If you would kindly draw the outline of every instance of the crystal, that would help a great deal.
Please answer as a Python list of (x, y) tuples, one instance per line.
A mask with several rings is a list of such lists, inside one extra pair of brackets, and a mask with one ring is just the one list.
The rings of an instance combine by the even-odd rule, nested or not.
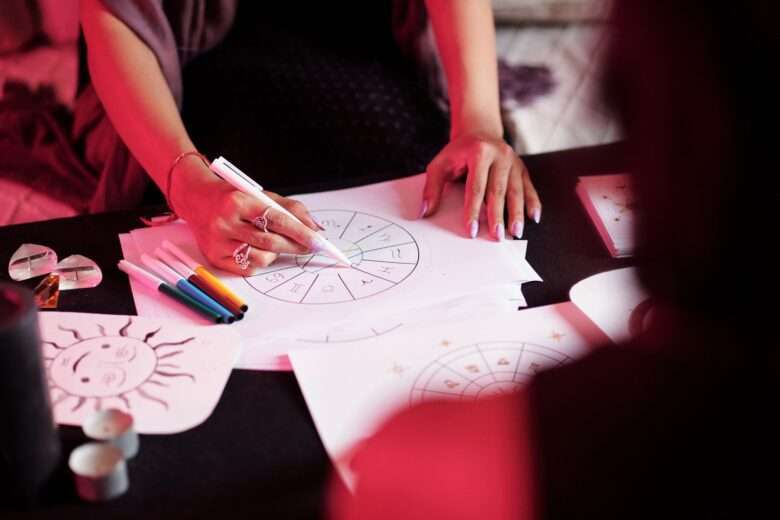
[(58, 300), (60, 292), (60, 282), (59, 275), (52, 273), (47, 276), (38, 284), (34, 290), (34, 300), (39, 309), (56, 309), (58, 304)]
[(8, 268), (9, 276), (16, 281), (21, 281), (25, 280), (49, 273), (54, 269), (57, 262), (57, 254), (51, 249), (45, 246), (34, 244), (22, 244), (11, 257)]
[(60, 261), (55, 267), (54, 272), (58, 274), (60, 278), (60, 290), (64, 291), (67, 290), (89, 288), (97, 286), (102, 280), (102, 272), (98, 265), (92, 260), (81, 255), (71, 255)]

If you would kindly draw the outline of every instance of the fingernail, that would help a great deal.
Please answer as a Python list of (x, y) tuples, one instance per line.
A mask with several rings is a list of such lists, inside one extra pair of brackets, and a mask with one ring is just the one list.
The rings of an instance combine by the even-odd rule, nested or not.
[(503, 241), (505, 237), (505, 231), (504, 227), (502, 223), (500, 223), (495, 225), (495, 236), (497, 241)]
[(421, 208), (418, 219), (419, 218), (423, 218), (426, 216), (428, 209), (428, 201), (425, 199), (423, 199)]
[(512, 226), (512, 235), (516, 238), (521, 240), (522, 236), (524, 228), (524, 221), (515, 221)]
[(535, 223), (538, 224), (540, 223), (541, 215), (541, 208), (534, 208), (532, 217)]
[(319, 252), (325, 249), (326, 245), (325, 244), (326, 239), (320, 235), (315, 234), (311, 241), (310, 245), (310, 249), (315, 253)]
[(469, 234), (470, 238), (475, 239), (478, 233), (479, 225), (477, 220), (471, 220), (469, 224)]

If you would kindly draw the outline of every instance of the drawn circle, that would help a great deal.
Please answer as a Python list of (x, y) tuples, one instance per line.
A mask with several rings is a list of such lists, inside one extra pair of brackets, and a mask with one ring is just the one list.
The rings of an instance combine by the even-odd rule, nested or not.
[(497, 341), (476, 343), (451, 350), (434, 360), (421, 370), (410, 391), (410, 405), (432, 400), (475, 400), (480, 398), (511, 393), (519, 389), (539, 371), (563, 364), (569, 360), (569, 356), (552, 348), (525, 342), (501, 342)]
[(52, 361), (49, 368), (49, 375), (55, 385), (71, 395), (83, 397), (106, 397), (118, 395), (131, 390), (141, 385), (154, 373), (157, 363), (157, 357), (153, 349), (142, 340), (123, 336), (99, 336), (79, 341), (59, 352)]
[(359, 211), (343, 210), (315, 210), (310, 213), (324, 228), (323, 235), (347, 255), (352, 263), (350, 268), (339, 265), (337, 261), (321, 253), (302, 255), (281, 255), (274, 264), (244, 279), (256, 291), (270, 298), (289, 303), (302, 304), (335, 304), (365, 299), (394, 288), (408, 278), (415, 270), (419, 262), (419, 247), (415, 239), (405, 228), (387, 219)]
[(372, 327), (361, 327), (357, 329), (337, 329), (329, 331), (327, 335), (317, 337), (299, 338), (298, 341), (308, 343), (348, 343), (376, 338), (393, 331), (403, 326), (403, 323), (398, 322), (390, 326)]

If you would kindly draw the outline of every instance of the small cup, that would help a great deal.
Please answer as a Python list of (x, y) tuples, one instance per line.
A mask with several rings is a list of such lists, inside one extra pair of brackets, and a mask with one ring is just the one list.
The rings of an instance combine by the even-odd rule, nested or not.
[(120, 449), (110, 443), (91, 442), (81, 445), (72, 451), (69, 458), (69, 466), (73, 475), (78, 494), (82, 499), (93, 502), (110, 500), (124, 493), (129, 488), (129, 483), (125, 461)]
[(133, 416), (118, 409), (110, 408), (93, 413), (84, 420), (82, 428), (86, 436), (96, 441), (107, 442), (117, 447), (122, 453), (125, 459), (130, 459), (137, 454), (139, 447), (139, 438), (133, 427)]

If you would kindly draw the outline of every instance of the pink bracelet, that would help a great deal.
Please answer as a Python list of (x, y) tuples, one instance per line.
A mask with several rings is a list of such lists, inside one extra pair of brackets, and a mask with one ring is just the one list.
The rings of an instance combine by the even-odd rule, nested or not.
[(208, 159), (202, 154), (196, 150), (192, 150), (181, 153), (177, 156), (172, 163), (167, 173), (165, 191), (165, 196), (169, 207), (174, 214), (178, 214), (172, 204), (171, 194), (172, 176), (175, 168), (183, 158), (193, 155), (198, 157), (203, 161), (207, 168), (209, 167)]

